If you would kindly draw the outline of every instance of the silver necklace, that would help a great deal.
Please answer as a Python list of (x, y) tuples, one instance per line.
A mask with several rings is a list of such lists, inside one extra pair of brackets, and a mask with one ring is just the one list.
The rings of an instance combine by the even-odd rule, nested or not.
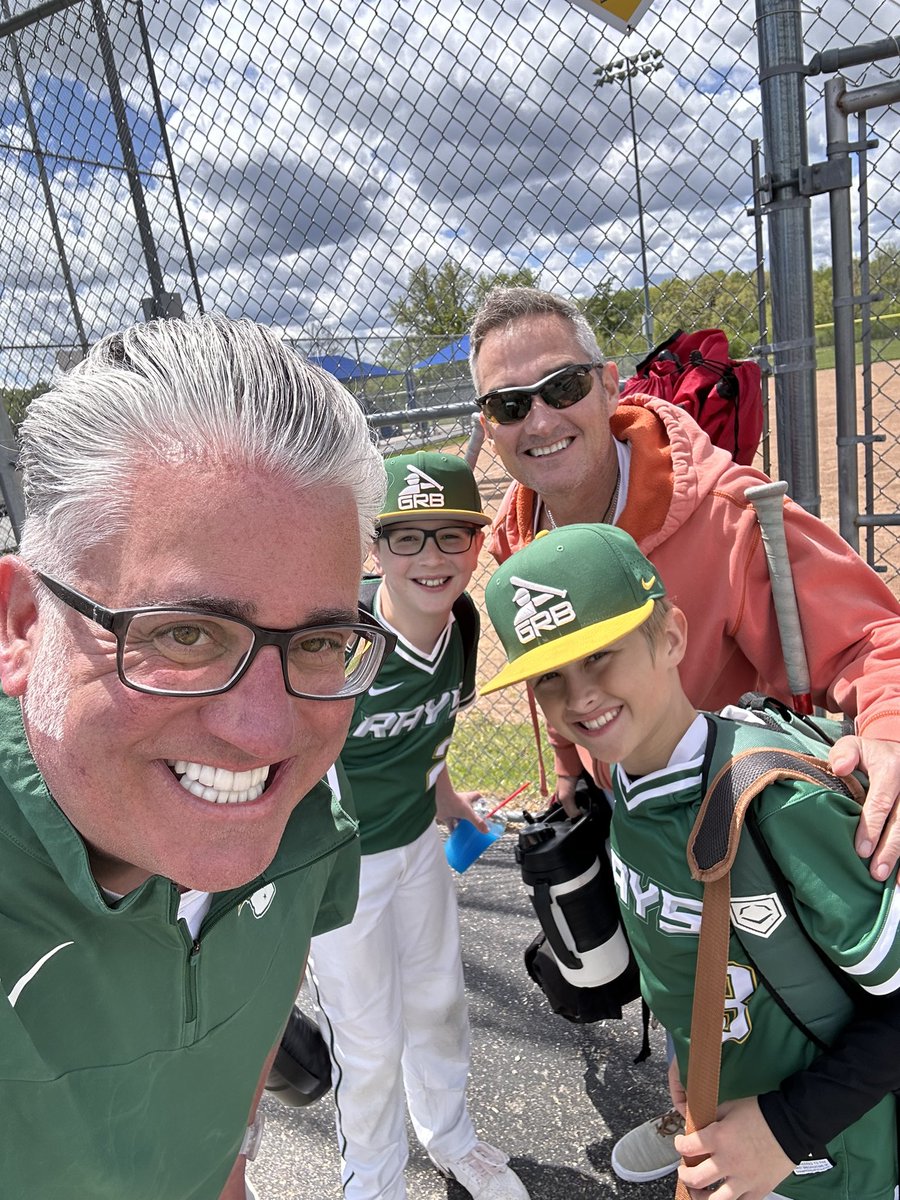
[[(602, 519), (603, 524), (609, 523), (616, 510), (620, 488), (621, 476), (620, 472), (617, 470), (616, 482), (611, 499)], [(544, 506), (549, 523), (550, 529), (554, 530), (558, 528), (557, 524), (549, 508), (545, 502)]]

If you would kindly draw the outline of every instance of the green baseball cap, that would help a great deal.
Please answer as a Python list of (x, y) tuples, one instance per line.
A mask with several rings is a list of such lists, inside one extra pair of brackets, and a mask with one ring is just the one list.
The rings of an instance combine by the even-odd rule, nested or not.
[(439, 452), (420, 451), (410, 454), (390, 457), (384, 460), (388, 478), (388, 488), (384, 508), (378, 519), (381, 526), (418, 517), (435, 516), (461, 519), (471, 524), (486, 525), (491, 521), (484, 513), (475, 477), (464, 459)]
[(536, 539), (501, 565), (489, 581), (484, 594), (489, 615), (510, 662), (479, 691), (483, 695), (573, 662), (615, 642), (645, 622), (651, 615), (656, 600), (665, 596), (665, 586), (651, 563), (642, 555), (631, 535), (614, 526), (597, 524), (575, 524), (537, 535)]

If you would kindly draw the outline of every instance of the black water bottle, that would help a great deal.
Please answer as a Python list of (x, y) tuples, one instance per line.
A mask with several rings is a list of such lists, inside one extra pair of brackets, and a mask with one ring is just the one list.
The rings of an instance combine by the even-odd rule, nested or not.
[(576, 987), (597, 987), (618, 978), (629, 967), (630, 955), (628, 943), (620, 923), (611, 867), (590, 815), (569, 819), (561, 808), (556, 808), (520, 832), (516, 854), (526, 888), (563, 977)]

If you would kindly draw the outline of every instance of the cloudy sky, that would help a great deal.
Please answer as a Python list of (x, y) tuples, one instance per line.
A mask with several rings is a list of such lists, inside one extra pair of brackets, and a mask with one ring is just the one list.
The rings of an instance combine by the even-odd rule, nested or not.
[[(543, 285), (585, 295), (599, 284), (640, 286), (641, 261), (628, 97), (623, 83), (595, 90), (594, 67), (651, 47), (663, 51), (663, 66), (633, 80), (649, 273), (653, 280), (754, 264), (749, 141), (761, 136), (753, 6), (734, 0), (657, 0), (633, 33), (624, 36), (565, 0), (443, 0), (345, 0), (178, 3), (156, 0), (147, 6), (149, 42), (204, 307), (263, 319), (298, 335), (356, 337), (389, 330), (388, 304), (400, 296), (410, 269), (424, 262), (436, 268), (450, 257), (476, 273), (532, 267)], [(60, 246), (69, 265), (79, 318), (88, 340), (141, 316), (141, 298), (150, 295), (148, 272), (94, 31), (83, 2), (18, 39), (28, 112), (8, 39), (2, 61), (4, 234), (0, 241), (0, 369), (6, 382), (24, 382), (51, 360), (56, 347), (77, 342), (77, 324), (60, 265)], [(108, 0), (111, 37), (155, 249), (166, 286), (193, 308), (193, 292), (133, 3)], [(805, 62), (818, 50), (886, 37), (895, 24), (897, 0), (883, 0), (866, 21), (851, 0), (826, 0), (816, 15), (805, 15)], [(895, 180), (900, 171), (900, 131), (896, 109), (877, 115), (878, 149), (872, 156), (873, 237), (884, 238), (896, 222)], [(811, 160), (825, 158), (820, 77), (809, 81)], [(877, 83), (897, 70), (896, 61), (846, 72), (851, 83)], [(827, 199), (814, 205), (816, 253), (827, 256)], [(58, 231), (50, 223), (31, 129), (37, 134)]]

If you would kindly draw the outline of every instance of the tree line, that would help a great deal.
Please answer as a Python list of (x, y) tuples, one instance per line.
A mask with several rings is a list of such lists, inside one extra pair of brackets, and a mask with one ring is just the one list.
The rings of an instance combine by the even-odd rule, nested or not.
[[(769, 324), (768, 275), (764, 280), (762, 301), (759, 296), (755, 271), (715, 270), (689, 277), (670, 277), (650, 286), (650, 306), (654, 319), (655, 337), (658, 342), (679, 329), (721, 328), (727, 333), (733, 357), (746, 357), (760, 341), (760, 313), (762, 304)], [(450, 258), (434, 269), (423, 263), (410, 271), (401, 297), (389, 305), (390, 318), (423, 353), (428, 353), (443, 341), (462, 335), (486, 294), (493, 286), (540, 286), (539, 273), (529, 268), (475, 274)], [(612, 356), (643, 353), (642, 317), (644, 301), (642, 288), (619, 288), (611, 281), (603, 281), (587, 295), (574, 298), (594, 330), (604, 351)], [(869, 266), (870, 290), (878, 294), (872, 309), (874, 317), (895, 313), (900, 305), (900, 244), (886, 243), (872, 256)], [(816, 269), (813, 276), (814, 324), (829, 325), (833, 319), (832, 296), (832, 270), (830, 265)], [(859, 263), (855, 262), (855, 293), (860, 292)], [(828, 342), (827, 329), (819, 341)]]

